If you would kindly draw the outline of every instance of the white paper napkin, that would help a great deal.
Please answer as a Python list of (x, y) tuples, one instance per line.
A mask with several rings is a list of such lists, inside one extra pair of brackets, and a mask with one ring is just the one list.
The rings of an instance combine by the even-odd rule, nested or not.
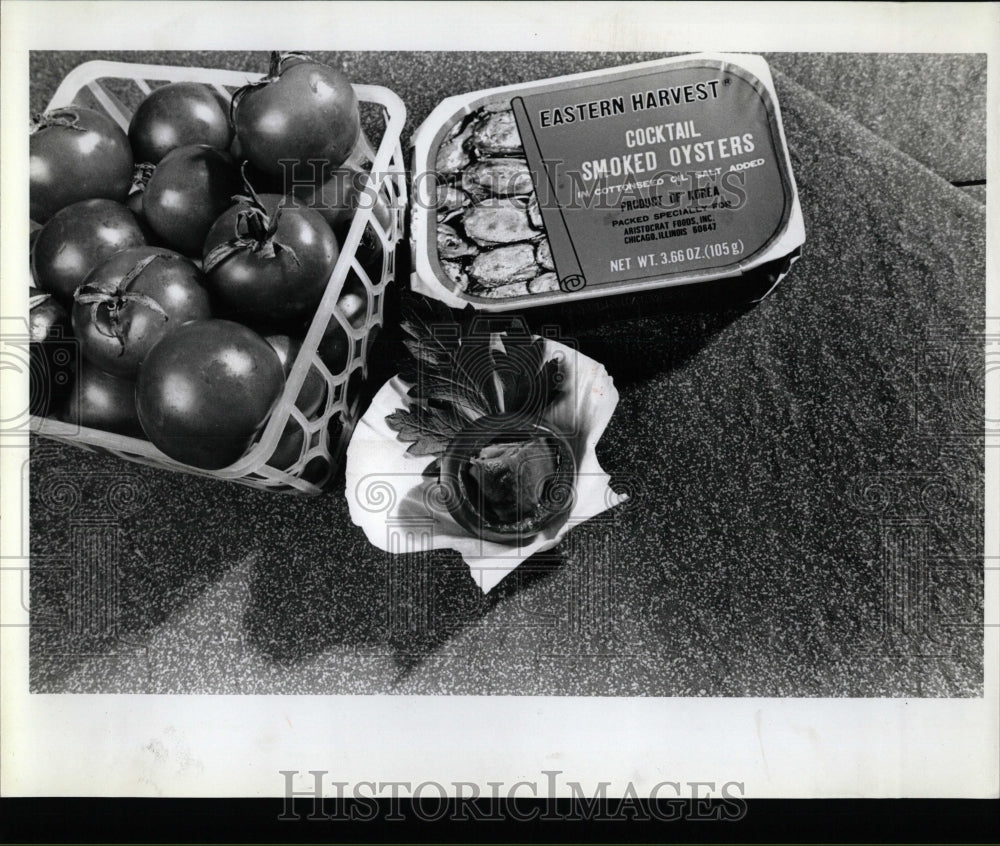
[(400, 442), (384, 420), (388, 414), (409, 407), (408, 385), (395, 376), (381, 388), (355, 430), (346, 455), (346, 494), (352, 519), (376, 547), (394, 554), (418, 553), (443, 548), (458, 550), (484, 594), (531, 555), (554, 547), (571, 528), (624, 501), (627, 497), (611, 490), (608, 477), (597, 460), (595, 447), (610, 420), (619, 398), (612, 379), (601, 364), (556, 341), (545, 339), (545, 360), (558, 358), (563, 379), (561, 396), (547, 409), (542, 422), (561, 430), (573, 445), (577, 466), (574, 504), (567, 518), (539, 533), (523, 545), (492, 542), (471, 535), (456, 523), (446, 508), (444, 490), (434, 478), (424, 478), (423, 472), (435, 459), (431, 456), (413, 456), (407, 453), (408, 443)]

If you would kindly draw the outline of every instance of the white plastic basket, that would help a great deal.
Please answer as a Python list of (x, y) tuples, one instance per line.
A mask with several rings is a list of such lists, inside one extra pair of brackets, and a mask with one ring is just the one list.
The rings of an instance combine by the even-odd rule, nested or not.
[[(363, 111), (375, 106), (381, 113), (384, 130), (376, 149), (365, 193), (370, 196), (376, 189), (392, 213), (389, 228), (382, 227), (367, 202), (356, 212), (322, 300), (306, 334), (279, 401), (256, 444), (234, 464), (219, 470), (203, 470), (173, 460), (147, 441), (40, 417), (31, 417), (31, 427), (38, 435), (94, 450), (105, 451), (131, 461), (178, 471), (233, 481), (267, 490), (316, 494), (338, 467), (357, 421), (360, 383), (366, 376), (369, 348), (382, 319), (385, 288), (394, 278), (395, 247), (402, 236), (406, 196), (405, 174), (400, 139), (406, 113), (404, 104), (393, 91), (379, 86), (353, 85)], [(67, 75), (48, 104), (47, 111), (73, 103), (102, 109), (127, 131), (134, 105), (158, 85), (178, 81), (194, 81), (209, 84), (229, 97), (235, 89), (261, 78), (262, 74), (226, 70), (93, 61), (78, 66)], [(345, 281), (351, 269), (364, 284), (368, 295), (367, 322), (355, 329), (337, 305)], [(316, 353), (330, 321), (337, 320), (351, 344), (343, 372), (331, 373)], [(267, 465), (290, 420), (304, 429), (303, 452), (295, 463), (283, 470)], [(327, 384), (325, 403), (308, 421), (294, 405), (311, 366), (317, 369)], [(382, 271), (379, 279), (370, 279), (355, 254), (367, 226), (372, 227), (383, 247)]]

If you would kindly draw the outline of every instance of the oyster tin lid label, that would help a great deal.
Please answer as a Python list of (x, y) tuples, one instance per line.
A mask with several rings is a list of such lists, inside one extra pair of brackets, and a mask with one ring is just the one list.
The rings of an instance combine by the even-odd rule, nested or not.
[(506, 310), (735, 276), (793, 252), (804, 242), (804, 228), (770, 72), (761, 57), (700, 54), (486, 91), (444, 101), (415, 134), (413, 238), (415, 265), (412, 288), (458, 307), (469, 303), (490, 310)]

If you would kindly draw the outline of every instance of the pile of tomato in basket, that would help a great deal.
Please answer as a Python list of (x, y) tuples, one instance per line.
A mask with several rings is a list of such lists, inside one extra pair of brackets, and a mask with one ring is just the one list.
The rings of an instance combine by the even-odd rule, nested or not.
[[(234, 463), (254, 444), (276, 403), (330, 279), (355, 213), (365, 207), (388, 230), (391, 213), (364, 171), (369, 160), (355, 92), (344, 74), (301, 53), (272, 54), (269, 74), (228, 96), (223, 89), (195, 82), (174, 82), (152, 90), (136, 108), (127, 132), (103, 112), (73, 105), (36, 117), (30, 140), (31, 275), (32, 353), (44, 354), (48, 340), (71, 338), (79, 353), (70, 378), (32, 385), (32, 413), (123, 435), (146, 438), (172, 459), (197, 467), (216, 470)], [(337, 304), (349, 326), (364, 327), (370, 306), (369, 286), (351, 269)], [(350, 341), (339, 321), (332, 318), (317, 352), (333, 377), (347, 366)], [(369, 225), (355, 255), (369, 279), (378, 284), (383, 269), (382, 241)], [(326, 402), (327, 380), (313, 367), (295, 402), (307, 420)]]

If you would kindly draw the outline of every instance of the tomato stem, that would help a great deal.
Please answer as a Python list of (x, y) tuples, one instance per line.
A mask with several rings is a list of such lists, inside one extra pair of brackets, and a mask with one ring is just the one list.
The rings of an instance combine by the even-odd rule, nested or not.
[[(125, 353), (125, 341), (123, 328), (121, 324), (121, 311), (130, 303), (143, 305), (162, 317), (164, 321), (169, 320), (169, 315), (153, 297), (143, 293), (130, 291), (130, 287), (138, 277), (154, 260), (165, 257), (161, 255), (152, 255), (141, 259), (123, 276), (113, 291), (107, 291), (90, 284), (81, 284), (74, 293), (74, 301), (82, 305), (90, 305), (90, 320), (100, 334), (117, 340), (120, 348), (118, 353), (119, 357)], [(99, 312), (102, 306), (107, 310), (110, 331), (106, 331), (99, 317)]]
[(130, 194), (144, 191), (156, 168), (154, 164), (147, 162), (136, 163), (134, 169), (132, 183), (130, 190)]
[(279, 68), (278, 74), (280, 74), (282, 66), (286, 60), (294, 58), (307, 62), (314, 62), (315, 60), (312, 54), (304, 51), (284, 51), (279, 54), (278, 68)]
[(31, 123), (30, 134), (48, 128), (58, 126), (81, 132), (87, 132), (85, 128), (78, 125), (79, 113), (69, 108), (64, 108), (33, 116)]
[(158, 255), (151, 255), (142, 259), (133, 266), (122, 278), (117, 287), (116, 294), (120, 297), (124, 296), (133, 282), (153, 261), (161, 257)]
[(122, 305), (131, 302), (135, 302), (145, 306), (161, 316), (164, 322), (169, 321), (169, 315), (154, 298), (146, 294), (131, 292), (121, 298)]
[(280, 67), (283, 55), (280, 51), (271, 51), (270, 55), (268, 77), (275, 79), (280, 75)]
[(277, 231), (284, 205), (284, 198), (280, 201), (273, 214), (269, 214), (266, 207), (248, 179), (245, 162), (241, 170), (246, 194), (233, 196), (234, 200), (244, 205), (237, 214), (233, 238), (217, 246), (206, 255), (203, 262), (203, 270), (208, 274), (217, 266), (234, 254), (242, 250), (247, 249), (268, 259), (276, 258), (279, 252), (287, 252), (297, 265), (301, 263), (293, 249), (276, 240)]
[(241, 100), (254, 89), (263, 87), (277, 80), (280, 74), (280, 66), (282, 54), (277, 51), (272, 51), (270, 55), (268, 74), (261, 79), (248, 83), (235, 91), (232, 96), (229, 108), (229, 123), (235, 132), (238, 107)]
[(270, 226), (270, 221), (266, 211), (255, 206), (240, 210), (238, 223), (240, 222), (244, 224), (251, 239), (258, 244), (263, 244), (267, 239)]

